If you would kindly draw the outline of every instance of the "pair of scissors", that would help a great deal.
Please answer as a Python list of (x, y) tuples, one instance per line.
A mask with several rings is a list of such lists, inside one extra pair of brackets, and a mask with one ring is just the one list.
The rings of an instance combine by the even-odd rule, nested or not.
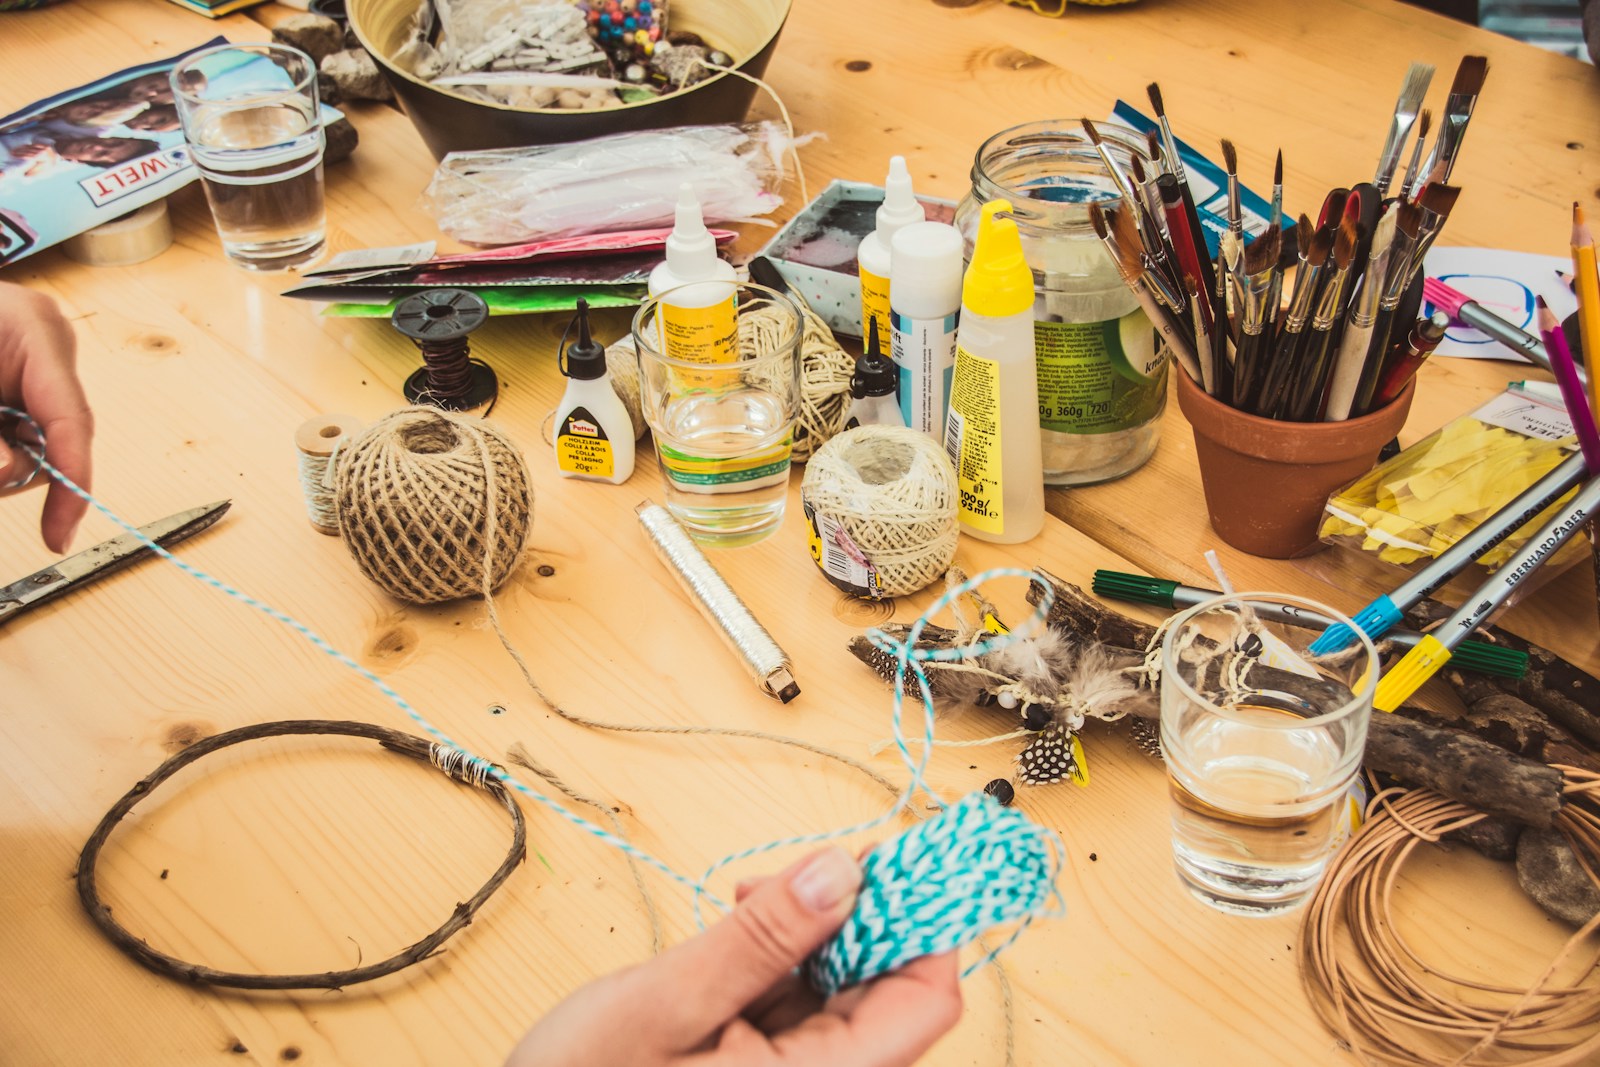
[[(125, 533), (72, 556), (0, 588), (0, 626), (27, 610), (54, 599), (152, 554), (151, 549), (133, 533)], [(177, 543), (211, 526), (231, 507), (231, 500), (224, 500), (187, 510), (140, 527), (140, 533), (163, 547)]]

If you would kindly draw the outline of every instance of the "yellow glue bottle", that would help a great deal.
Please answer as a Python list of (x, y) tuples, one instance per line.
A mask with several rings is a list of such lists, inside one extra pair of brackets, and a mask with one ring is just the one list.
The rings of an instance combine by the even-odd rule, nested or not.
[(946, 450), (956, 468), (959, 494), (958, 517), (966, 533), (985, 540), (1008, 544), (1029, 540), (1041, 532), (1045, 513), (1033, 322), (1034, 284), (1015, 221), (995, 216), (1012, 211), (1010, 202), (995, 199), (982, 206), (972, 258), (965, 275), (945, 439)]
[(578, 340), (560, 351), (561, 371), (569, 380), (555, 413), (555, 452), (560, 475), (619, 484), (631, 476), (635, 462), (635, 438), (629, 412), (614, 390), (608, 371), (604, 346), (594, 341), (590, 333), (587, 302), (581, 298), (577, 302)]
[(925, 209), (915, 197), (910, 176), (904, 157), (898, 155), (891, 158), (885, 185), (885, 198), (875, 213), (875, 230), (860, 241), (857, 254), (861, 296), (861, 337), (865, 340), (869, 334), (869, 322), (877, 321), (878, 336), (887, 344), (891, 334), (889, 317), (890, 303), (891, 242), (894, 234), (904, 226), (925, 220)]
[(654, 324), (662, 353), (672, 358), (699, 363), (735, 362), (737, 355), (737, 326), (735, 304), (735, 268), (718, 256), (715, 241), (705, 226), (698, 200), (689, 182), (680, 186), (674, 228), (666, 243), (665, 261), (652, 270), (647, 284), (650, 297), (661, 297)]

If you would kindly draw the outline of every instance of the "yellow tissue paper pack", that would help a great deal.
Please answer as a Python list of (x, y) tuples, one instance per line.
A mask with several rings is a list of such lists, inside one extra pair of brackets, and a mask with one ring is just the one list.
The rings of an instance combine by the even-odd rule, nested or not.
[[(1460, 417), (1383, 463), (1331, 498), (1320, 535), (1334, 542), (1355, 545), (1389, 563), (1402, 565), (1437, 556), (1562, 462), (1577, 447), (1570, 422), (1560, 402), (1535, 385), (1517, 383), (1470, 415)], [(1574, 495), (1570, 492), (1478, 560), (1490, 571), (1504, 563)], [(1585, 548), (1576, 541), (1568, 543), (1546, 566), (1560, 568), (1580, 558)]]

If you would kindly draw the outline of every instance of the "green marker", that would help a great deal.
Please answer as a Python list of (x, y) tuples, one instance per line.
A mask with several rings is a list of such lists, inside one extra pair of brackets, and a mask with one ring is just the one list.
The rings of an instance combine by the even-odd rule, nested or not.
[[(1174, 581), (1102, 569), (1095, 571), (1092, 588), (1097, 595), (1124, 601), (1145, 603), (1168, 608), (1189, 607), (1224, 594), (1217, 591), (1183, 585)], [(1484, 674), (1515, 678), (1525, 676), (1528, 664), (1527, 653), (1477, 641), (1465, 641), (1453, 651), (1452, 663), (1458, 668)], [(1328, 617), (1286, 605), (1256, 605), (1252, 606), (1259, 615), (1309, 629), (1326, 628), (1334, 622)], [(1389, 629), (1382, 638), (1409, 650), (1422, 641), (1425, 635), (1405, 629)]]

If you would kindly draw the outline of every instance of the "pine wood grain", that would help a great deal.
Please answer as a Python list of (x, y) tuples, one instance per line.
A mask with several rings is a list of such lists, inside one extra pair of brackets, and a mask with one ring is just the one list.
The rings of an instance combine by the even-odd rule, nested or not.
[[(621, 856), (529, 805), (531, 859), (440, 957), (373, 986), (328, 995), (248, 996), (185, 988), (146, 973), (113, 951), (79, 914), (69, 878), (78, 849), (105, 807), (184, 739), (267, 718), (328, 716), (410, 727), (368, 686), (279, 625), (159, 564), (145, 563), (24, 617), (0, 633), (0, 901), (0, 1046), (8, 1063), (259, 1064), (390, 1064), (495, 1064), (537, 1015), (586, 979), (644, 957), (649, 928)], [(98, 422), (96, 492), (139, 523), (226, 495), (234, 512), (180, 550), (186, 559), (300, 618), (394, 685), (456, 739), (494, 758), (518, 740), (581, 788), (616, 805), (635, 841), (690, 876), (750, 843), (847, 824), (882, 810), (882, 792), (855, 772), (759, 742), (601, 736), (556, 720), (527, 693), (473, 601), (425, 609), (393, 603), (361, 579), (339, 543), (310, 530), (294, 478), (293, 430), (311, 414), (346, 410), (369, 420), (392, 409), (418, 355), (382, 323), (318, 318), (312, 306), (276, 296), (286, 283), (225, 265), (198, 188), (172, 198), (177, 245), (142, 267), (90, 269), (49, 250), (0, 273), (59, 297), (74, 321)], [(812, 190), (833, 176), (873, 180), (897, 150), (930, 193), (959, 197), (976, 144), (1007, 124), (1103, 111), (1158, 76), (1187, 138), (1234, 137), (1253, 176), (1283, 143), (1293, 204), (1368, 168), (1406, 61), (1426, 57), (1447, 73), (1463, 50), (1487, 51), (1495, 68), (1459, 172), (1467, 188), (1452, 239), (1557, 251), (1566, 202), (1595, 183), (1594, 151), (1563, 146), (1599, 128), (1592, 71), (1397, 5), (1374, 1), (1319, 5), (1147, 2), (1048, 21), (1002, 5), (798, 0), (769, 73), (803, 129), (828, 133), (803, 151)], [(508, 829), (494, 805), (402, 759), (341, 742), (295, 739), (242, 749), (184, 772), (111, 840), (103, 889), (124, 923), (166, 949), (227, 968), (316, 969), (374, 959), (429, 928), (496, 863)], [(815, 574), (795, 520), (762, 545), (716, 554), (717, 565), (794, 657), (803, 695), (787, 708), (759, 695), (650, 553), (631, 510), (659, 487), (648, 461), (620, 488), (557, 479), (538, 427), (558, 397), (555, 318), (494, 319), (472, 341), (505, 383), (495, 420), (525, 449), (537, 485), (532, 551), (499, 605), (512, 635), (551, 694), (590, 714), (624, 721), (755, 726), (863, 755), (888, 735), (889, 695), (844, 646), (866, 624), (913, 619), (928, 595), (876, 607), (845, 599)], [(1019, 1062), (1257, 1064), (1349, 1062), (1311, 1016), (1295, 976), (1293, 919), (1243, 923), (1184, 899), (1170, 870), (1163, 774), (1113, 730), (1094, 728), (1088, 740), (1092, 787), (1027, 790), (1020, 803), (1065, 839), (1067, 916), (1032, 930), (1006, 958), (1017, 990)], [(1192, 576), (1209, 544), (1186, 431), (1173, 404), (1155, 461), (1115, 485), (1051, 495), (1062, 522), (1013, 550), (963, 541), (962, 567), (1041, 564), (1081, 584), (1101, 565)], [(1414, 944), (1471, 974), (1533, 976), (1566, 935), (1523, 898), (1506, 870), (1457, 852), (1414, 861), (1403, 903)], [(20, 103), (210, 37), (212, 25), (156, 0), (103, 0), (2, 17), (7, 56), (0, 92)], [(331, 244), (339, 250), (434, 237), (418, 199), (433, 165), (405, 118), (389, 107), (350, 106), (362, 146), (327, 176)], [(926, 1061), (938, 1067), (999, 1062), (1001, 1020), (995, 979), (983, 974), (966, 983), (967, 1019)], [(1486, 395), (1506, 368), (1433, 364), (1408, 432), (1415, 436)], [(1524, 610), (1530, 636), (1593, 665), (1593, 605), (1548, 589)], [(949, 796), (1009, 773), (1008, 745), (938, 753), (931, 782)], [(36, 537), (36, 494), (0, 505), (6, 580), (50, 561)], [(1225, 554), (1237, 580), (1358, 602), (1307, 571)], [(695, 928), (684, 892), (652, 876), (672, 940)], [(942, 736), (975, 740), (1011, 723), (975, 710), (941, 724)], [(723, 872), (714, 889), (783, 863), (782, 853)], [(265, 36), (257, 21), (234, 15), (217, 26), (238, 40)], [(1020, 616), (1019, 582), (991, 592)], [(79, 547), (115, 532), (91, 516)], [(602, 336), (620, 334), (627, 316), (608, 313)], [(758, 248), (768, 231), (750, 227), (740, 247)], [(892, 754), (873, 764), (900, 779)]]

